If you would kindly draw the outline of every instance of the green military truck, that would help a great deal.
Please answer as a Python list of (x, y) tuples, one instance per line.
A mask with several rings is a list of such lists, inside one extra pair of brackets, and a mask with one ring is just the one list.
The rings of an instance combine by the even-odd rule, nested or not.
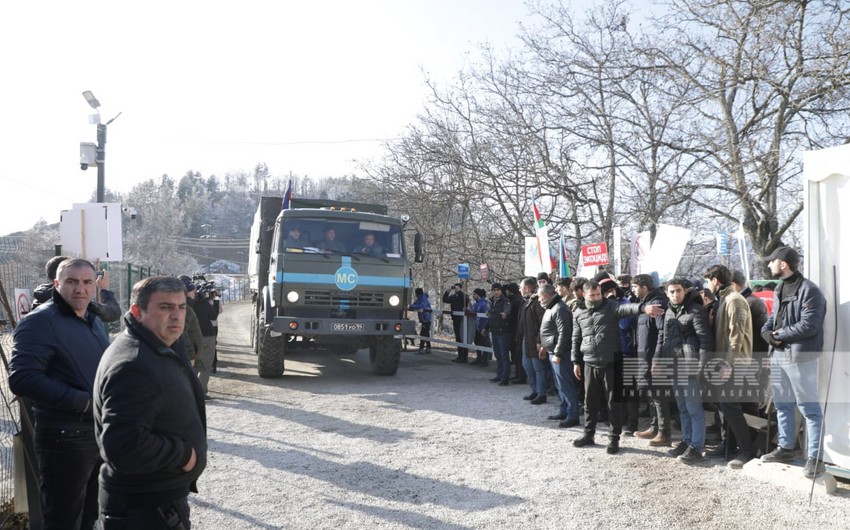
[[(415, 333), (415, 323), (405, 318), (405, 311), (410, 299), (410, 261), (404, 235), (406, 216), (401, 219), (388, 216), (386, 206), (325, 200), (293, 199), (290, 208), (282, 209), (282, 197), (261, 197), (251, 230), (248, 268), (253, 305), (251, 332), (252, 346), (258, 357), (258, 372), (261, 377), (280, 377), (283, 373), (286, 354), (297, 349), (330, 349), (342, 353), (353, 353), (368, 346), (372, 372), (381, 375), (396, 374), (400, 357), (402, 335)], [(420, 263), (423, 258), (421, 234), (415, 233), (413, 259)]]

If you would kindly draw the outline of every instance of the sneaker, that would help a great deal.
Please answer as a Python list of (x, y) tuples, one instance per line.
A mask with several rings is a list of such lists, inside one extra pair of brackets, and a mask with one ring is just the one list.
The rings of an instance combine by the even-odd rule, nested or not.
[(622, 435), (625, 436), (630, 436), (628, 437), (634, 436), (637, 429), (633, 428), (624, 428), (622, 431)]
[(588, 446), (595, 445), (594, 436), (595, 435), (585, 432), (583, 436), (573, 441), (573, 447), (583, 447)]
[(534, 400), (537, 396), (537, 394), (536, 393), (532, 393), (523, 397), (523, 400), (530, 401)]
[(814, 458), (808, 458), (803, 472), (806, 478), (813, 478), (819, 476), (825, 472), (825, 466), (823, 462)]
[(612, 437), (609, 441), (606, 450), (607, 453), (612, 455), (618, 453), (619, 449), (619, 437)]
[(677, 457), (685, 453), (689, 446), (683, 441), (681, 441), (668, 452), (669, 456)]
[(724, 444), (720, 444), (705, 452), (705, 457), (712, 458), (727, 457), (727, 446)]
[(704, 459), (701, 451), (693, 446), (689, 446), (682, 455), (678, 456), (679, 461), (685, 464), (690, 465), (696, 464), (700, 462)]
[(657, 429), (651, 427), (643, 431), (635, 432), (635, 437), (643, 439), (651, 439), (655, 438), (658, 433)]
[(531, 399), (531, 404), (535, 405), (539, 405), (547, 402), (547, 396), (544, 394), (540, 394), (542, 395), (537, 395), (532, 401)]
[(778, 447), (771, 452), (762, 456), (760, 461), (767, 463), (791, 463), (795, 458), (795, 451), (786, 449), (780, 446), (776, 446)]
[(732, 469), (742, 469), (745, 464), (754, 458), (748, 453), (739, 452), (732, 460), (728, 462), (727, 466)]
[(560, 414), (554, 414), (556, 415), (551, 415), (547, 417), (547, 420), (556, 420), (561, 421), (566, 419), (566, 415)]

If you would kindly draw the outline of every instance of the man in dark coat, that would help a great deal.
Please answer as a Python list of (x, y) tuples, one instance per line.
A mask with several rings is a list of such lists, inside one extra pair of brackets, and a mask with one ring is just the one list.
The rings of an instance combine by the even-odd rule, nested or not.
[(51, 299), (27, 315), (15, 329), (13, 350), (9, 368), (9, 387), (15, 395), (32, 400), (35, 420), (34, 435), (45, 529), (91, 529), (98, 519), (97, 473), (101, 460), (96, 443), (92, 415), (93, 385), (98, 364), (109, 342), (102, 321), (89, 308), (95, 289), (95, 267), (84, 259), (70, 258), (61, 262), (58, 267)]
[(157, 276), (143, 279), (134, 286), (130, 310), (125, 319), (126, 329), (107, 350), (99, 367), (95, 381), (94, 421), (97, 440), (104, 462), (100, 471), (101, 521), (105, 530), (159, 529), (190, 528), (188, 497), (189, 491), (197, 491), (195, 484), (207, 462), (206, 422), (203, 390), (185, 352), (182, 337), (186, 308), (186, 297), (183, 283), (177, 278)]
[[(444, 292), (442, 299), (444, 303), (449, 304), (450, 308), (454, 334), (456, 342), (463, 343), (464, 339), (464, 330), (463, 328), (465, 320), (463, 315), (469, 304), (469, 296), (463, 292), (463, 284), (457, 283)], [(468, 348), (457, 346), (457, 357), (452, 361), (458, 363), (468, 363)], [(467, 340), (472, 340), (474, 337), (467, 337)]]

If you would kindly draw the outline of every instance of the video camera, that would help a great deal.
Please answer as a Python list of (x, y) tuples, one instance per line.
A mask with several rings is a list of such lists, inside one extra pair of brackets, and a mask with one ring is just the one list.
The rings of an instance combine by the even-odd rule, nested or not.
[(198, 297), (202, 299), (211, 299), (220, 298), (220, 294), (216, 286), (215, 281), (207, 281), (204, 275), (200, 274), (195, 274), (193, 277), (193, 282), (195, 286)]

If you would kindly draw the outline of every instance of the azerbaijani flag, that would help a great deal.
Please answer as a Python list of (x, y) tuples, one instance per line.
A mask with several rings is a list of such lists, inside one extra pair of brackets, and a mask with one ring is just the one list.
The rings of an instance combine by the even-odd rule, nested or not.
[(282, 205), (282, 210), (290, 209), (290, 205), (292, 196), (292, 182), (290, 178), (285, 194), (284, 194)]
[(542, 218), (533, 195), (531, 199), (535, 223), (535, 230), (538, 247), (538, 254), (542, 270), (549, 273), (555, 269), (556, 265), (551, 255), (548, 235), (548, 231)]
[(559, 240), (559, 278), (570, 278), (570, 272), (565, 242), (565, 237), (562, 229)]

